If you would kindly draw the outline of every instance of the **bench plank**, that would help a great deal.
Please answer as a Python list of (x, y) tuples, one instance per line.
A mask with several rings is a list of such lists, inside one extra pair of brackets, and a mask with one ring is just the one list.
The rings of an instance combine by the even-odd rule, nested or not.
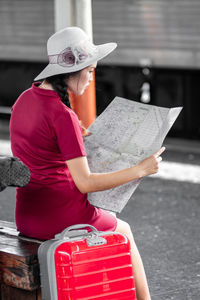
[(16, 288), (9, 286), (3, 284), (2, 286), (1, 284), (1, 300), (37, 300), (42, 300), (40, 291), (35, 290), (37, 291), (32, 292), (24, 290), (20, 290)]
[(40, 287), (39, 264), (37, 256), (37, 252), (38, 248), (42, 241), (27, 238), (19, 235), (19, 233), (16, 229), (14, 223), (4, 221), (0, 221), (0, 257), (1, 279), (1, 284), (5, 284), (7, 286), (12, 286), (19, 289), (23, 289), (27, 291), (32, 291), (37, 289)]

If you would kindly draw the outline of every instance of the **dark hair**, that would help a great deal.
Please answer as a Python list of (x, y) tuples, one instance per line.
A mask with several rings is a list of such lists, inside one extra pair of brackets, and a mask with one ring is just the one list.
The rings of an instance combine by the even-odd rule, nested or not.
[(68, 94), (67, 90), (67, 86), (66, 82), (69, 77), (74, 75), (79, 72), (75, 72), (71, 73), (63, 74), (56, 75), (46, 78), (46, 81), (52, 85), (53, 89), (57, 92), (60, 97), (61, 101), (67, 106), (70, 107), (69, 95)]

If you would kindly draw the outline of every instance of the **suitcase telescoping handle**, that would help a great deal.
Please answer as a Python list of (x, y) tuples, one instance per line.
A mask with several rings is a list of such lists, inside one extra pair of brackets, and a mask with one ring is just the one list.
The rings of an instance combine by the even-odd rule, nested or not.
[[(90, 246), (100, 245), (105, 244), (107, 243), (106, 239), (103, 238), (99, 236), (99, 232), (94, 226), (87, 224), (76, 224), (78, 225), (73, 225), (69, 227), (68, 227), (59, 234), (55, 235), (55, 239), (76, 238), (74, 237), (87, 237), (87, 244)], [(88, 226), (91, 230), (91, 232), (90, 232), (85, 228), (88, 228)]]

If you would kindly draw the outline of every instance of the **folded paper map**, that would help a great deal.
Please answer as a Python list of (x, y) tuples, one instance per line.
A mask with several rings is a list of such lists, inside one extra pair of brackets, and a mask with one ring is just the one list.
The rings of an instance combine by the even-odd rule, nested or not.
[[(137, 102), (118, 97), (117, 96), (89, 128), (91, 135), (85, 138), (85, 144), (88, 161), (91, 172), (98, 173), (109, 172), (119, 170), (138, 164), (140, 161), (156, 152), (161, 146), (166, 136), (183, 107), (169, 108), (165, 108)], [(88, 194), (88, 199), (94, 206), (115, 212), (121, 212), (125, 206), (141, 180), (136, 180), (121, 186), (107, 190)]]

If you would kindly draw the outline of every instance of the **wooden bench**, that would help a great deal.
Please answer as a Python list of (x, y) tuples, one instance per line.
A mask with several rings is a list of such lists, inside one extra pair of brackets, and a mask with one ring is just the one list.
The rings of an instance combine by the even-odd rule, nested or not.
[(0, 300), (41, 300), (40, 280), (39, 269), (39, 265), (37, 255), (37, 250), (42, 241), (27, 238), (19, 235), (19, 233), (16, 229), (14, 223), (4, 221), (0, 221)]

